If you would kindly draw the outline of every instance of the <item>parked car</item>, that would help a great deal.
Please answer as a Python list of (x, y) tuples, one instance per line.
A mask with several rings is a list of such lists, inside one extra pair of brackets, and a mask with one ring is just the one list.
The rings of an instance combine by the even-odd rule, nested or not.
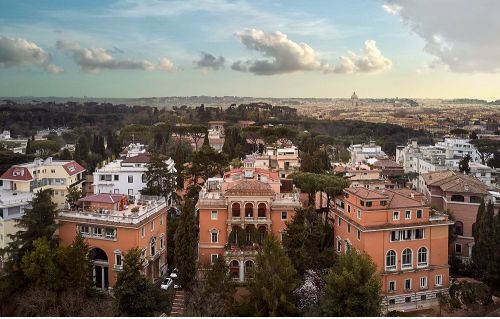
[(171, 278), (166, 278), (161, 284), (160, 289), (165, 290), (170, 290), (168, 289), (172, 286), (173, 282), (173, 279)]
[(180, 284), (178, 284), (177, 280), (178, 274), (178, 270), (176, 267), (171, 273), (169, 277), (169, 278), (173, 280), (174, 284), (174, 288), (176, 289), (180, 288)]

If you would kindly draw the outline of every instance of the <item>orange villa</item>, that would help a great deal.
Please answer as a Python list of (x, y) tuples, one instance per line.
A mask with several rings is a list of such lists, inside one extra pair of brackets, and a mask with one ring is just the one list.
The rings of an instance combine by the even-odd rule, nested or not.
[(101, 193), (85, 197), (79, 200), (79, 210), (63, 210), (58, 216), (59, 228), (59, 239), (62, 246), (70, 245), (78, 233), (82, 234), (91, 248), (91, 253), (93, 260), (93, 274), (96, 287), (100, 289), (107, 289), (115, 285), (118, 272), (122, 270), (123, 264), (123, 255), (132, 248), (142, 248), (142, 254), (144, 273), (150, 280), (154, 281), (165, 273), (167, 265), (166, 252), (167, 242), (166, 229), (166, 206), (164, 198), (144, 196), (134, 202), (128, 202), (128, 195), (108, 194)]
[(334, 230), (336, 250), (340, 253), (353, 249), (366, 252), (371, 257), (382, 277), (383, 304), (387, 311), (416, 309), (437, 304), (439, 293), (446, 293), (449, 285), (448, 244), (448, 228), (451, 223), (445, 215), (430, 211), (430, 207), (423, 203), (423, 195), (407, 189), (370, 190), (362, 187), (349, 187), (335, 199), (335, 206), (333, 210), (335, 217)]
[(255, 168), (250, 161), (246, 161), (244, 167), (230, 170), (224, 174), (223, 178), (211, 178), (206, 181), (200, 193), (197, 205), (199, 212), (199, 250), (198, 257), (201, 268), (208, 267), (220, 254), (224, 256), (230, 267), (230, 271), (234, 279), (243, 282), (248, 275), (253, 266), (258, 247), (268, 234), (273, 234), (276, 238), (281, 239), (287, 221), (291, 221), (296, 208), (300, 206), (299, 193), (290, 183), (280, 180), (279, 173), (265, 169)]

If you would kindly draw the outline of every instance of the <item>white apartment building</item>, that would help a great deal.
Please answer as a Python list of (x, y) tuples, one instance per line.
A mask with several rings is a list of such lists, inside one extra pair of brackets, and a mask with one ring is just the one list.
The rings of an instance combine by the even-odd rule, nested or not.
[(443, 142), (437, 142), (434, 147), (445, 149), (445, 151), (451, 152), (452, 157), (457, 157), (461, 158), (467, 155), (471, 155), (471, 162), (480, 162), (480, 156), (476, 148), (471, 144), (470, 144), (468, 139), (446, 137)]
[(357, 144), (349, 146), (348, 150), (350, 154), (350, 163), (361, 163), (365, 162), (371, 158), (389, 158), (379, 145), (376, 145), (374, 141), (370, 141), (369, 144)]
[[(93, 187), (94, 194), (104, 193), (115, 194), (127, 194), (131, 200), (138, 198), (142, 189), (146, 187), (147, 181), (146, 175), (150, 158), (149, 154), (145, 153), (140, 153), (139, 155), (115, 160), (101, 168), (96, 170), (93, 174), (93, 178), (94, 182)], [(166, 162), (171, 172), (176, 173), (175, 164), (173, 160), (170, 157)]]

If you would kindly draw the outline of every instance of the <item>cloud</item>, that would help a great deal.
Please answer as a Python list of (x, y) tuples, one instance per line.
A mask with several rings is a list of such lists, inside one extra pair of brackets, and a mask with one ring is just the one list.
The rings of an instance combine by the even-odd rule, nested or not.
[(494, 0), (444, 0), (440, 1), (430, 0), (381, 0), (383, 8), (390, 13), (399, 15), (404, 23), (425, 41), (424, 51), (437, 58), (443, 64), (447, 65), (451, 71), (457, 72), (482, 73), (495, 73), (500, 72), (500, 42), (497, 37), (500, 29), (500, 20), (497, 15), (500, 10), (500, 1)]
[(176, 71), (175, 65), (167, 58), (162, 58), (157, 65), (147, 60), (133, 60), (129, 59), (123, 60), (116, 60), (110, 51), (100, 48), (82, 48), (74, 43), (62, 40), (58, 40), (56, 44), (58, 48), (71, 54), (74, 61), (80, 66), (83, 71), (87, 72), (96, 73), (102, 70), (126, 70), (163, 71), (172, 72)]
[(232, 66), (232, 70), (251, 72), (258, 75), (269, 75), (289, 73), (300, 71), (310, 71), (314, 70), (327, 72), (331, 69), (327, 64), (319, 60), (316, 52), (310, 46), (305, 43), (297, 43), (291, 40), (284, 34), (278, 31), (269, 33), (260, 30), (252, 29), (248, 29), (234, 34), (248, 49), (262, 53), (268, 59), (241, 61), (236, 61)]
[(340, 63), (334, 68), (333, 72), (338, 73), (343, 73), (348, 74), (362, 72), (374, 72), (386, 70), (392, 68), (392, 61), (383, 56), (381, 52), (376, 46), (376, 42), (373, 40), (367, 40), (365, 43), (365, 48), (361, 54), (357, 54), (353, 52), (349, 52), (347, 56), (340, 56)]
[(209, 53), (203, 52), (201, 52), (201, 58), (195, 62), (196, 67), (206, 72), (207, 71), (212, 70), (216, 71), (220, 69), (225, 67), (225, 58), (222, 56), (216, 57), (213, 55)]
[(58, 74), (64, 71), (62, 68), (57, 66), (52, 63), (52, 57), (35, 43), (22, 38), (13, 38), (4, 36), (0, 36), (0, 68), (7, 68), (28, 65), (37, 65), (43, 67), (48, 72)]

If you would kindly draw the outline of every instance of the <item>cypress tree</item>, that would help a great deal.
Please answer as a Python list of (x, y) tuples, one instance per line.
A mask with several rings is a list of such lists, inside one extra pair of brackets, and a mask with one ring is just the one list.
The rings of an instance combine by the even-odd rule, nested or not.
[(471, 257), (474, 264), (479, 270), (483, 269), (483, 263), (484, 259), (482, 257), (484, 253), (484, 244), (482, 243), (483, 237), (479, 235), (484, 227), (482, 226), (483, 220), (483, 216), (485, 213), (485, 204), (483, 199), (478, 207), (478, 211), (476, 217), (476, 221), (472, 227), (472, 231), (475, 243), (472, 249), (472, 255)]
[(295, 304), (295, 299), (294, 292), (298, 285), (298, 281), (297, 274), (290, 260), (278, 241), (271, 235), (266, 237), (262, 250), (257, 254), (254, 277), (249, 284), (250, 294), (248, 298), (248, 305), (255, 316), (296, 316), (300, 313)]
[(190, 287), (194, 280), (196, 275), (197, 240), (197, 234), (198, 232), (196, 218), (194, 210), (194, 204), (191, 198), (187, 198), (184, 205), (179, 221), (175, 236), (175, 253), (174, 251), (175, 264), (179, 271), (179, 276), (178, 278), (180, 283), (183, 287), (190, 288)]

